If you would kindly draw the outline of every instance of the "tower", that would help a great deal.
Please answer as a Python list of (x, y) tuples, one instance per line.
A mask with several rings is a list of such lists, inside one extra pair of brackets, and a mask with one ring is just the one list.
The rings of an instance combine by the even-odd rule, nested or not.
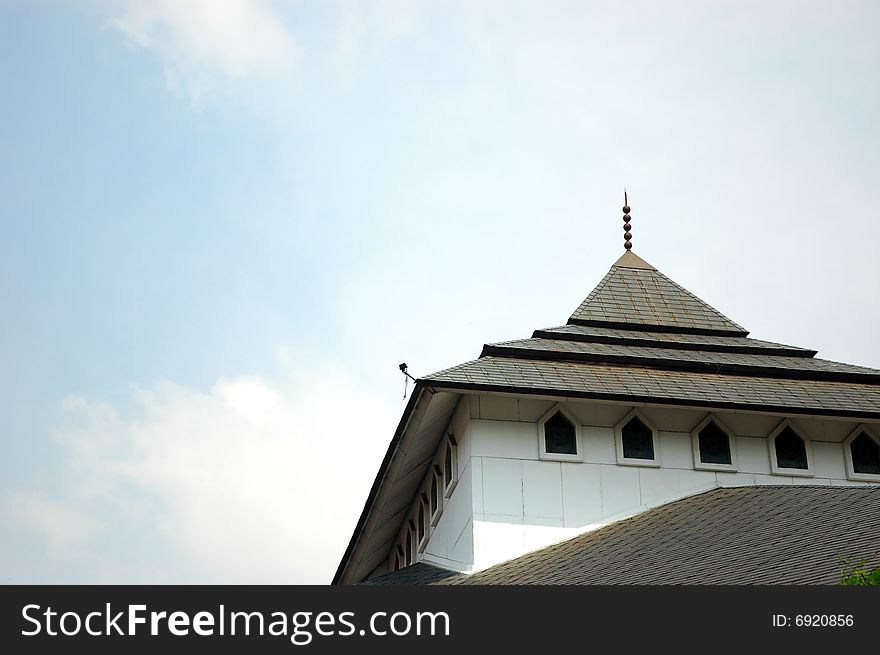
[[(655, 519), (654, 508), (691, 508), (699, 496), (732, 503), (731, 516), (745, 503), (750, 509), (742, 518), (773, 531), (774, 508), (785, 507), (809, 517), (813, 507), (865, 505), (872, 520), (880, 521), (880, 371), (816, 358), (815, 350), (749, 338), (747, 330), (672, 280), (633, 252), (630, 207), (624, 204), (625, 251), (563, 325), (535, 330), (530, 338), (484, 345), (479, 358), (418, 379), (333, 583), (350, 584), (398, 573), (397, 581), (426, 582), (488, 570), (560, 542), (590, 534), (595, 542), (624, 520)], [(880, 558), (880, 546), (865, 556)], [(810, 538), (794, 529), (791, 538)], [(719, 527), (705, 524), (707, 535)], [(669, 521), (689, 521), (675, 514)]]

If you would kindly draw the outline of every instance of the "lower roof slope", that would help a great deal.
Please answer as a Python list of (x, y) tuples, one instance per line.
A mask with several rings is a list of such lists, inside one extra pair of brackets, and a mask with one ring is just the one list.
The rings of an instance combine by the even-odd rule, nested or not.
[(870, 419), (880, 418), (880, 385), (835, 381), (775, 378), (676, 368), (660, 368), (597, 362), (586, 363), (540, 359), (517, 359), (508, 357), (484, 356), (479, 359), (425, 377), (423, 381), (433, 387), (449, 390), (492, 391), (570, 397), (587, 399), (714, 408)]
[(720, 488), (680, 500), (470, 575), (450, 577), (440, 584), (492, 585), (519, 584), (839, 584), (844, 563), (871, 568), (880, 567), (880, 487), (761, 486), (736, 488)]
[(422, 562), (418, 562), (404, 568), (379, 576), (364, 580), (358, 584), (377, 586), (402, 585), (426, 585), (440, 583), (463, 575), (457, 572)]

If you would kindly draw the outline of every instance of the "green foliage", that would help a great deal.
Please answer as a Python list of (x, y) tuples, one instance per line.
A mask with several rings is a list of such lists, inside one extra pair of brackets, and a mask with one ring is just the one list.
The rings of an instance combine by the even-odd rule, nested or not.
[(857, 566), (850, 566), (845, 561), (840, 585), (854, 586), (867, 585), (876, 585), (880, 586), (880, 568), (876, 568), (869, 570), (866, 568), (865, 561), (864, 560)]

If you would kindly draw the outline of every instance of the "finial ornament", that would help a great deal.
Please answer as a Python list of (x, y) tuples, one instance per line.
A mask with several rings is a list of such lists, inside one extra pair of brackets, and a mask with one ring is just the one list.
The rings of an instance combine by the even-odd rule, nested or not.
[(626, 190), (624, 190), (624, 206), (622, 210), (624, 214), (623, 218), (624, 222), (623, 227), (625, 231), (624, 236), (625, 241), (624, 246), (627, 251), (632, 250), (632, 245), (631, 241), (632, 237), (631, 230), (631, 218), (629, 214), (630, 208), (628, 202)]

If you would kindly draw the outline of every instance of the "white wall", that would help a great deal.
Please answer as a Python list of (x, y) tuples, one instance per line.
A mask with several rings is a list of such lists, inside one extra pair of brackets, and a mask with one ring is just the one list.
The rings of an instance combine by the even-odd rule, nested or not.
[(464, 396), (456, 409), (447, 430), (454, 435), (457, 445), (456, 450), (458, 477), (456, 484), (450, 496), (443, 499), (441, 516), (436, 525), (432, 528), (426, 548), (420, 557), (421, 560), (457, 570), (470, 570), (473, 560), (473, 521), (472, 500), (475, 492), (472, 481), (470, 416), (471, 412), (469, 397)]
[(726, 412), (716, 413), (735, 434), (738, 472), (695, 471), (690, 432), (708, 415), (705, 411), (659, 408), (639, 408), (659, 430), (660, 468), (617, 465), (613, 427), (633, 408), (629, 405), (568, 401), (564, 405), (582, 424), (584, 461), (580, 463), (539, 460), (537, 419), (547, 412), (557, 401), (488, 395), (471, 396), (468, 430), (468, 482), (472, 499), (473, 570), (477, 570), (658, 505), (719, 486), (782, 484), (860, 484), (846, 479), (842, 441), (858, 426), (852, 422), (796, 418), (792, 422), (811, 440), (814, 477), (771, 476), (768, 434), (782, 421), (782, 417)]

